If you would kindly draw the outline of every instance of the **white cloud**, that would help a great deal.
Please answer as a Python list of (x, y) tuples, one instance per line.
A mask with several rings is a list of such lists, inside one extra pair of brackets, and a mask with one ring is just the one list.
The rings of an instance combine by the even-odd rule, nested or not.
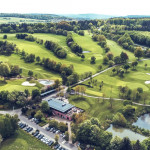
[(124, 0), (126, 1), (118, 0), (69, 0), (28, 0), (24, 1), (20, 0), (3, 0), (5, 1), (1, 1), (0, 8), (0, 12), (7, 13), (5, 12), (12, 13), (46, 13), (53, 14), (51, 13), (58, 14), (65, 14), (78, 13), (76, 14), (83, 13), (96, 13), (100, 14), (119, 15), (150, 15), (150, 11), (149, 6), (150, 3), (149, 0), (140, 0), (142, 1), (134, 0)]

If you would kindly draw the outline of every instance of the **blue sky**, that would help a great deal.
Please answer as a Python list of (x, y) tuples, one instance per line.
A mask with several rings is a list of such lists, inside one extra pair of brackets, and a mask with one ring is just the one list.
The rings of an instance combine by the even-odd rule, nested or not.
[(39, 13), (58, 14), (78, 14), (93, 13), (111, 15), (150, 15), (150, 11), (149, 7), (150, 5), (150, 1), (148, 0), (99, 0), (2, 0), (0, 4), (0, 12), (3, 13)]

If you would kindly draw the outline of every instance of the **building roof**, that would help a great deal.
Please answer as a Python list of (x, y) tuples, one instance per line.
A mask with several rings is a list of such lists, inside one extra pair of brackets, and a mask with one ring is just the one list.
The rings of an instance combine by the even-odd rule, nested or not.
[(52, 93), (56, 91), (56, 89), (54, 89), (43, 93), (41, 93), (41, 96), (44, 96), (48, 94)]
[(47, 101), (51, 109), (52, 108), (56, 110), (64, 113), (65, 112), (69, 110), (74, 107), (73, 105), (66, 103), (62, 101), (58, 100), (54, 98), (52, 98)]

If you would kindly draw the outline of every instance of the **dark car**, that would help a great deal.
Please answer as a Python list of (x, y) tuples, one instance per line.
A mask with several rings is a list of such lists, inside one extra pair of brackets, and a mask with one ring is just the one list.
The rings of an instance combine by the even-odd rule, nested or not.
[(24, 124), (20, 127), (22, 129), (26, 127), (28, 125)]
[(28, 132), (30, 132), (34, 129), (30, 127), (29, 128), (27, 131)]
[(47, 144), (50, 146), (55, 142), (51, 141)]
[(32, 120), (32, 116), (28, 116), (29, 121), (31, 118)]
[(50, 130), (50, 127), (47, 127), (45, 128), (47, 132), (48, 131)]
[(60, 147), (60, 144), (56, 144), (58, 145), (54, 146), (54, 149), (56, 149)]

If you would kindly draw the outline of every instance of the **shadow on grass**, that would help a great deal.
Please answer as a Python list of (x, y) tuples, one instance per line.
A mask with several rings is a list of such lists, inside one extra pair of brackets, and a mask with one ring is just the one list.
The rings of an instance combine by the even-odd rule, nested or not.
[(86, 98), (79, 95), (79, 96), (76, 97), (71, 100), (76, 101), (81, 101), (79, 100), (85, 101), (86, 99)]
[(0, 86), (3, 86), (7, 84), (7, 82), (3, 80), (0, 80)]

